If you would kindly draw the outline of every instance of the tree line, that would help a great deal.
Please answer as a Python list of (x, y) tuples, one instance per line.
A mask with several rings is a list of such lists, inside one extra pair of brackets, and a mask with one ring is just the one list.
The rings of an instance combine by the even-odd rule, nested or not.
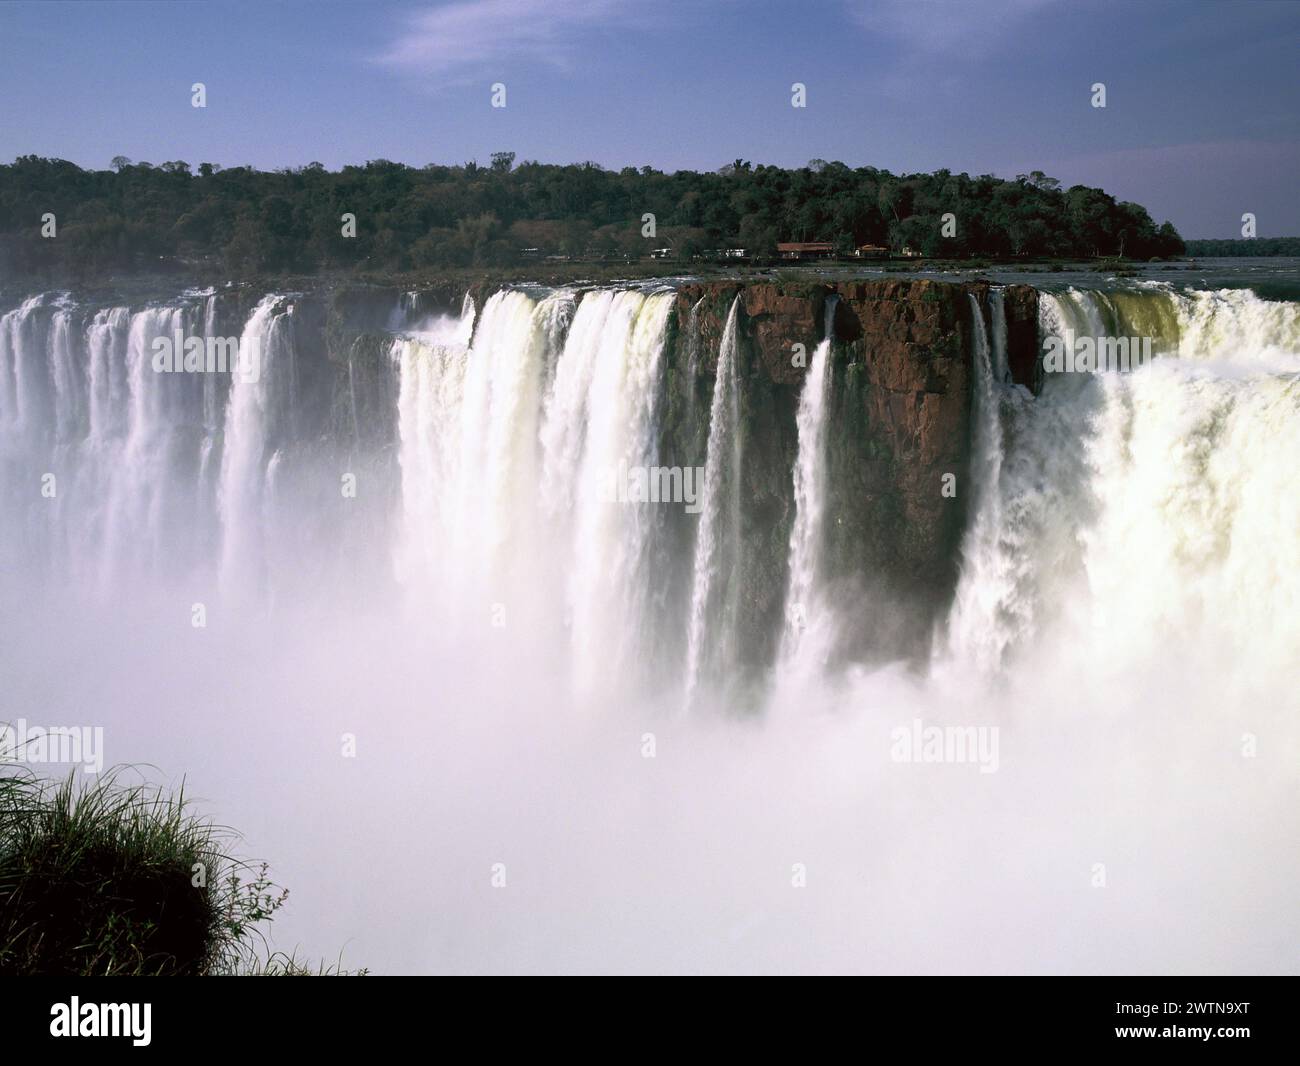
[(1205, 239), (1186, 241), (1187, 255), (1201, 257), (1300, 257), (1300, 237), (1278, 237), (1274, 238), (1232, 239)]
[(589, 162), (569, 166), (515, 161), (514, 153), (500, 152), (487, 164), (409, 166), (380, 159), (332, 172), (319, 163), (270, 171), (174, 161), (156, 165), (116, 157), (110, 170), (86, 170), (68, 161), (26, 155), (0, 167), (0, 270), (15, 274), (50, 273), (91, 276), (105, 272), (201, 268), (233, 274), (335, 270), (404, 271), (443, 267), (502, 266), (542, 256), (640, 258), (655, 250), (676, 261), (710, 257), (720, 249), (743, 249), (756, 260), (776, 255), (778, 241), (826, 241), (841, 255), (867, 244), (947, 258), (1127, 257), (1143, 259), (1181, 255), (1185, 245), (1170, 222), (1157, 226), (1143, 207), (1081, 184), (1066, 189), (1039, 171), (1012, 180), (947, 172), (896, 175), (884, 170), (816, 160), (792, 170), (737, 160), (713, 172), (607, 169)]

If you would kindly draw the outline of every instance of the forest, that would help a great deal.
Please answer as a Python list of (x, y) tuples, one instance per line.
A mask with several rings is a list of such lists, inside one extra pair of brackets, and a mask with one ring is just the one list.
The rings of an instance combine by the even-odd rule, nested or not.
[(1199, 257), (1259, 257), (1300, 256), (1300, 237), (1275, 237), (1271, 238), (1230, 239), (1208, 239), (1190, 240), (1186, 242), (1186, 251), (1188, 255)]
[(445, 267), (507, 266), (543, 257), (626, 262), (651, 256), (689, 263), (744, 249), (745, 258), (763, 262), (776, 256), (778, 242), (828, 242), (839, 256), (866, 244), (942, 258), (1165, 258), (1183, 254), (1185, 244), (1169, 221), (1157, 226), (1143, 207), (1081, 184), (1068, 188), (1039, 171), (1009, 179), (947, 172), (904, 174), (819, 160), (791, 169), (736, 160), (712, 172), (682, 171), (516, 162), (514, 152), (498, 152), (486, 164), (412, 166), (379, 159), (331, 172), (319, 163), (270, 171), (173, 161), (156, 164), (116, 157), (109, 170), (87, 170), (67, 161), (27, 155), (0, 167), (0, 275), (91, 278), (112, 272), (309, 273), (324, 271), (414, 271)]

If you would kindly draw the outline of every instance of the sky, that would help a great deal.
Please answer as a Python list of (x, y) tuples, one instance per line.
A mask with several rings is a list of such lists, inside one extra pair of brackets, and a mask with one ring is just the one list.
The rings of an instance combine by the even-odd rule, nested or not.
[[(1300, 76), (1300, 3), (1295, 0), (469, 0), (417, 3), (212, 0), (208, 2), (48, 2), (0, 4), (0, 161), (31, 153), (104, 169), (113, 157), (276, 168), (318, 161), (331, 168), (382, 158), (417, 165), (487, 160), (495, 150), (545, 162), (710, 170), (738, 158), (791, 167), (818, 158), (903, 172), (947, 170), (1010, 177), (1033, 170), (1139, 202), (1189, 238), (1240, 237), (1243, 213), (1254, 214), (1259, 237), (1300, 235)], [(193, 83), (206, 86), (207, 107), (191, 107)], [(790, 106), (795, 82), (806, 85), (806, 108)], [(1106, 107), (1093, 107), (1095, 83), (1105, 84)], [(491, 106), (496, 83), (505, 85), (505, 108)]]

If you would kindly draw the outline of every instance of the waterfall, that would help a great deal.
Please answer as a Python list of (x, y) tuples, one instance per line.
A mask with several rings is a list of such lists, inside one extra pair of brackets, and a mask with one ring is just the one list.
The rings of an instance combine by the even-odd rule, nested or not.
[(186, 475), (193, 474), (180, 468), (178, 449), (186, 413), (184, 388), (169, 375), (155, 374), (152, 365), (154, 339), (171, 337), (185, 327), (183, 308), (174, 305), (146, 309), (132, 314), (127, 331), (125, 359), (127, 430), (114, 459), (118, 467), (109, 477), (105, 535), (106, 583), (117, 573), (152, 574), (167, 570), (169, 532), (189, 525), (189, 516), (178, 512), (188, 488)]
[(1003, 472), (1008, 422), (1015, 422), (1019, 406), (1031, 398), (1026, 390), (1008, 383), (1005, 310), (1002, 290), (994, 288), (988, 293), (992, 344), (977, 297), (969, 295), (973, 334), (972, 442), (970, 468), (971, 500), (968, 530), (962, 546), (961, 572), (948, 625), (948, 655), (985, 673), (997, 668), (1024, 621), (1016, 614), (1015, 580), (1025, 546), (1004, 523), (1004, 514), (1019, 501), (1004, 499)]
[(110, 448), (112, 440), (124, 433), (126, 384), (124, 370), (126, 363), (126, 345), (130, 321), (130, 311), (125, 306), (96, 311), (88, 330), (88, 351), (89, 433), (87, 444), (91, 454), (102, 455)]
[(537, 478), (535, 449), (536, 407), (541, 377), (543, 337), (535, 317), (536, 303), (523, 293), (511, 291), (494, 295), (486, 304), (468, 353), (460, 400), (457, 465), (453, 493), (456, 508), (451, 548), (464, 575), (482, 584), (484, 593), (500, 574), (510, 548), (523, 532)]
[(82, 383), (76, 367), (80, 354), (73, 332), (73, 312), (62, 308), (54, 313), (49, 340), (50, 371), (54, 393), (55, 431), (56, 440), (63, 442), (79, 436), (83, 415)]
[(1287, 482), (1286, 459), (1300, 442), (1300, 340), (1296, 305), (1262, 301), (1249, 292), (1185, 293), (1155, 287), (1139, 293), (1106, 294), (1072, 290), (1040, 295), (1040, 333), (1133, 337), (1150, 328), (1159, 358), (1128, 373), (1046, 374), (1042, 394), (1032, 401), (1024, 391), (991, 383), (981, 320), (977, 315), (973, 516), (964, 541), (962, 571), (948, 625), (947, 657), (988, 673), (1028, 647), (1052, 646), (1054, 657), (1079, 664), (1096, 657), (1113, 670), (1173, 638), (1192, 646), (1214, 634), (1206, 653), (1261, 659), (1266, 671), (1300, 644), (1293, 584), (1284, 574), (1296, 558), (1295, 537), (1283, 531), (1300, 527), (1300, 503), (1277, 487)]
[[(739, 594), (740, 499), (742, 456), (737, 359), (737, 317), (740, 299), (738, 294), (729, 310), (720, 346), (710, 411), (702, 510), (699, 518), (694, 555), (688, 629), (686, 691), (689, 702), (705, 672), (716, 673), (733, 665), (737, 602)], [(692, 340), (691, 358), (696, 358), (696, 343)]]
[(458, 598), (476, 597), (481, 607), (503, 600), (528, 560), (527, 541), (535, 517), (538, 476), (537, 421), (551, 301), (537, 302), (523, 292), (509, 291), (491, 296), (476, 324), (472, 301), (464, 306), (460, 318), (433, 320), (429, 329), (397, 340), (395, 354), (400, 367), (399, 426), (406, 531), (401, 569), (427, 576)]
[(244, 591), (266, 580), (264, 535), (266, 519), (268, 453), (267, 444), (270, 427), (272, 381), (281, 347), (279, 331), (287, 312), (281, 310), (282, 296), (270, 293), (260, 301), (243, 329), (239, 344), (241, 353), (257, 351), (261, 368), (256, 378), (250, 374), (233, 375), (224, 424), (222, 457), (217, 496), (222, 535), (220, 569), (223, 586), (228, 592)]
[(543, 462), (541, 493), (543, 507), (558, 523), (566, 522), (575, 506), (579, 485), (578, 474), (586, 440), (592, 382), (598, 362), (620, 362), (630, 322), (643, 300), (636, 292), (601, 291), (585, 295), (579, 304), (554, 371), (545, 402), (541, 431)]
[[(209, 290), (142, 307), (82, 305), (68, 293), (31, 296), (0, 316), (0, 479), (10, 515), (0, 551), (11, 570), (59, 571), (107, 595), (137, 580), (218, 577), (230, 595), (281, 583), (336, 550), (343, 515), (368, 515), (354, 535), (392, 563), (392, 573), (450, 625), (504, 611), (515, 638), (531, 632), (564, 662), (576, 691), (592, 692), (668, 668), (688, 695), (730, 678), (740, 653), (740, 563), (751, 548), (739, 483), (745, 444), (736, 303), (731, 304), (718, 350), (711, 402), (665, 423), (665, 405), (682, 397), (665, 372), (673, 293), (607, 287), (585, 291), (500, 290), (479, 309), (467, 295), (457, 316), (429, 316), (391, 341), (395, 454), (355, 455), (385, 438), (366, 427), (375, 393), (363, 346), (349, 345), (331, 364), (298, 350), (291, 299), (267, 295), (248, 315), (239, 343), (259, 347), (260, 375), (154, 373), (152, 355), (157, 338), (220, 330), (219, 299)], [(992, 287), (982, 310), (970, 299), (973, 380), (969, 495), (958, 582), (932, 658), (934, 668), (1006, 671), (1044, 642), (1084, 648), (1137, 647), (1152, 633), (1224, 628), (1244, 654), (1279, 654), (1288, 637), (1288, 507), (1284, 457), (1291, 446), (1300, 319), (1296, 303), (1262, 300), (1247, 290), (1188, 291), (1147, 283), (1107, 293), (1070, 289), (1039, 294), (1041, 333), (1152, 335), (1157, 360), (1130, 374), (1046, 374), (1039, 397), (1009, 383), (1003, 291)], [(838, 644), (823, 559), (831, 516), (832, 337), (834, 297), (796, 404), (794, 468), (746, 473), (787, 483), (792, 510), (778, 657), (786, 672), (818, 671)], [(628, 474), (683, 460), (662, 450), (704, 446), (699, 515), (619, 495)], [(697, 303), (676, 334), (684, 367), (699, 359)], [(366, 468), (366, 504), (339, 502), (339, 473)], [(1259, 591), (1251, 604), (1229, 591), (1245, 583)], [(393, 496), (379, 492), (386, 465), (393, 469)], [(45, 473), (57, 478), (58, 494), (40, 495)], [(337, 373), (328, 395), (313, 375)], [(1134, 632), (1120, 618), (1146, 619)]]
[[(207, 375), (203, 380), (203, 425), (206, 438), (210, 440), (218, 425), (218, 378), (214, 375)], [(217, 314), (217, 297), (213, 292), (205, 299), (202, 334), (203, 338), (212, 338), (218, 336)]]
[(823, 338), (814, 351), (797, 409), (798, 451), (793, 474), (795, 517), (789, 543), (788, 585), (785, 600), (785, 624), (781, 646), (782, 662), (799, 670), (821, 666), (830, 652), (834, 634), (830, 610), (820, 596), (819, 576), (825, 529), (827, 438), (826, 420), (832, 383), (831, 350), (836, 297), (831, 296), (826, 302)]
[(1091, 654), (1106, 657), (1116, 669), (1156, 643), (1173, 642), (1262, 677), (1281, 676), (1300, 648), (1300, 604), (1292, 579), (1300, 559), (1300, 496), (1284, 487), (1294, 483), (1293, 458), (1300, 448), (1300, 332), (1296, 305), (1262, 301), (1246, 291), (1178, 295), (1176, 349), (1134, 373), (1099, 375), (1087, 422), (1078, 427), (1087, 469), (1083, 486), (1096, 519), (1081, 529), (1078, 541), (1078, 586), (1087, 590), (1066, 621), (1087, 636)]
[(63, 501), (40, 498), (48, 475), (58, 476), (57, 463), (51, 449), (52, 427), (48, 398), (50, 320), (53, 310), (44, 297), (35, 295), (0, 318), (0, 466), (0, 485), (5, 498), (0, 508), (7, 534), (0, 550), (5, 571), (31, 559), (36, 567), (43, 566), (57, 528)]
[(19, 308), (7, 313), (0, 324), (4, 365), (2, 374), (4, 391), (0, 396), (6, 428), (14, 438), (25, 439), (31, 425), (38, 424), (44, 397), (42, 378), (44, 367), (36, 354), (44, 328), (41, 318), (45, 306), (43, 295), (27, 298)]
[(399, 368), (398, 424), (401, 443), (399, 457), (402, 479), (402, 541), (397, 560), (398, 575), (409, 583), (439, 572), (449, 557), (445, 549), (453, 522), (446, 508), (442, 490), (453, 483), (454, 470), (456, 406), (464, 373), (468, 339), (457, 320), (443, 320), (441, 331), (436, 328), (418, 337), (401, 337), (394, 343), (393, 356)]
[(648, 665), (638, 657), (646, 625), (647, 566), (654, 523), (651, 508), (645, 504), (612, 502), (602, 497), (604, 488), (627, 477), (626, 471), (647, 471), (656, 464), (656, 405), (664, 363), (664, 345), (674, 294), (621, 294), (605, 321), (598, 357), (590, 376), (585, 439), (579, 470), (581, 491), (576, 518), (568, 597), (572, 620), (575, 686), (580, 693), (592, 694), (602, 681), (621, 687)]
[[(502, 289), (438, 316), (423, 294), (396, 330), (377, 330), (391, 306), (326, 292), (260, 297), (244, 288), (153, 299), (49, 293), (0, 306), (0, 649), (10, 717), (103, 727), (108, 759), (187, 774), (287, 862), (323, 861), (321, 906), (288, 913), (284, 939), (333, 947), (338, 915), (355, 903), (364, 942), (349, 961), (399, 973), (427, 969), (717, 969), (1060, 970), (1285, 971), (1297, 953), (1294, 669), (1300, 647), (1300, 511), (1300, 306), (1236, 290), (1197, 292), (1142, 283), (1038, 292), (1040, 334), (1152, 336), (1157, 359), (1129, 373), (1041, 373), (1037, 396), (1007, 379), (1024, 291), (976, 285), (960, 290), (896, 280), (842, 286), (803, 371), (784, 363), (795, 296), (749, 291), (723, 315), (715, 286), (701, 305), (648, 285)], [(259, 376), (154, 372), (155, 343), (179, 330), (259, 341)], [(913, 535), (946, 566), (961, 551), (950, 607), (912, 601), (872, 569), (916, 557)], [(699, 513), (629, 491), (685, 462), (703, 463)], [(893, 618), (913, 615), (936, 630), (905, 664), (879, 664)], [(970, 454), (956, 502), (899, 462), (961, 459)], [(434, 892), (450, 935), (411, 936), (407, 919)], [(489, 868), (508, 864), (511, 890), (488, 891)], [(1032, 914), (1036, 936), (1007, 939), (1006, 927)], [(207, 629), (191, 628), (195, 603), (207, 604)]]
[(460, 325), (447, 320), (431, 334), (400, 339), (393, 351), (400, 370), (399, 421), (405, 525), (401, 572), (424, 569), (455, 602), (543, 626), (559, 617), (568, 628), (573, 677), (579, 690), (590, 690), (597, 677), (633, 673), (645, 625), (647, 569), (656, 523), (646, 506), (611, 502), (607, 490), (630, 470), (648, 469), (657, 459), (657, 401), (672, 294), (604, 291), (587, 293), (575, 307), (573, 294), (564, 290), (539, 299), (520, 291), (504, 291), (489, 298), (467, 348)]
[[(202, 415), (203, 437), (200, 456), (199, 477), (200, 490), (205, 496), (212, 491), (211, 481), (213, 468), (212, 459), (219, 442), (220, 427), (219, 412), (220, 396), (218, 375), (205, 373), (202, 383)], [(202, 334), (204, 338), (218, 337), (217, 312), (217, 298), (214, 292), (205, 298)]]
[(697, 380), (702, 343), (700, 334), (699, 313), (700, 308), (705, 302), (706, 297), (700, 297), (690, 308), (682, 332), (686, 345), (686, 351), (684, 379), (686, 383), (686, 405), (688, 419), (694, 416), (696, 399), (695, 384)]

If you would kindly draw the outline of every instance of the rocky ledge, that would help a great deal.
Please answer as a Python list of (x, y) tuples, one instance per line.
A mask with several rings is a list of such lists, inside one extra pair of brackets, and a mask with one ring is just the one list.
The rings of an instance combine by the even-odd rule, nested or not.
[[(988, 322), (990, 284), (884, 279), (825, 283), (686, 284), (677, 293), (678, 340), (670, 356), (680, 397), (670, 397), (669, 410), (705, 405), (712, 388), (720, 339), (732, 301), (739, 297), (745, 462), (744, 516), (751, 569), (746, 585), (745, 613), (750, 629), (742, 643), (762, 662), (781, 628), (787, 544), (794, 517), (791, 475), (797, 451), (795, 412), (813, 351), (829, 329), (833, 335), (827, 466), (828, 580), (842, 615), (859, 620), (858, 632), (847, 631), (845, 653), (856, 657), (867, 647), (882, 657), (915, 654), (952, 596), (970, 492), (968, 471), (973, 363), (972, 294)], [(1009, 364), (1016, 382), (1031, 384), (1037, 349), (1037, 291), (1025, 285), (1003, 288)], [(693, 379), (687, 375), (686, 334), (697, 330), (699, 358)], [(693, 394), (697, 405), (680, 402)]]

